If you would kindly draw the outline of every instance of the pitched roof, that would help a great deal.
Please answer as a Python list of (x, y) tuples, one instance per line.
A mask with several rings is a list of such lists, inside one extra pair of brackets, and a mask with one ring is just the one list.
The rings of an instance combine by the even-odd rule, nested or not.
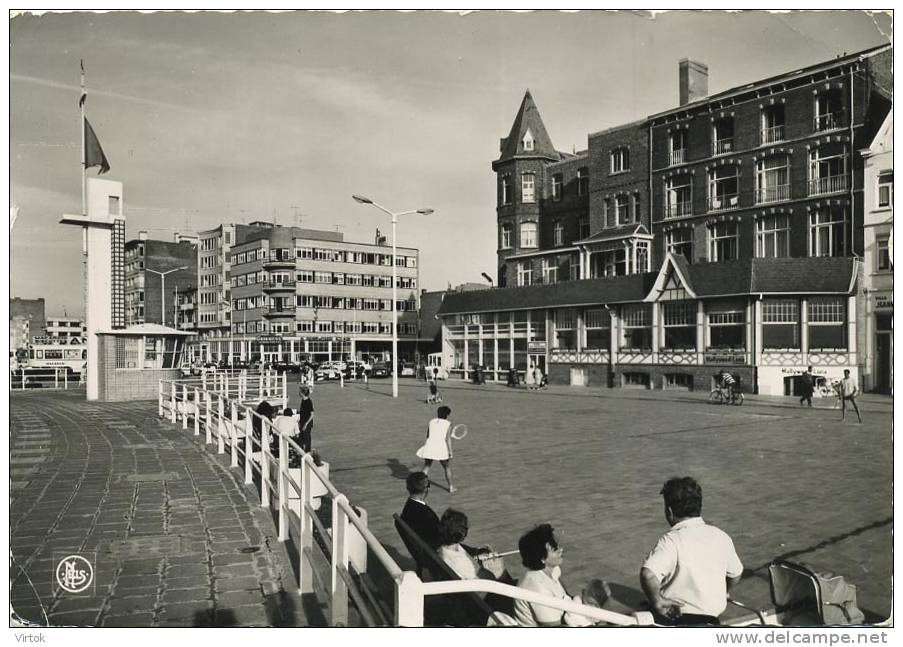
[[(537, 107), (529, 90), (527, 89), (508, 136), (504, 140), (499, 160), (510, 158), (519, 155), (538, 156), (547, 157), (557, 161), (561, 156), (555, 149), (545, 127)], [(534, 147), (532, 151), (524, 151), (523, 146), (523, 140), (526, 130), (530, 130), (534, 140)]]
[(648, 231), (644, 224), (640, 223), (633, 223), (619, 226), (614, 228), (604, 229), (589, 237), (575, 242), (575, 244), (602, 242), (630, 237), (638, 234), (649, 235)]
[[(744, 259), (714, 264), (710, 263), (690, 264), (681, 256), (672, 256), (699, 298), (707, 298), (733, 295), (778, 294), (849, 294), (854, 284), (856, 273), (855, 259), (848, 257), (829, 257), (762, 259)], [(636, 275), (568, 281), (553, 284), (491, 289), (447, 294), (438, 311), (438, 315), (535, 309), (553, 307), (586, 306), (617, 303), (642, 302), (655, 285), (659, 271)]]

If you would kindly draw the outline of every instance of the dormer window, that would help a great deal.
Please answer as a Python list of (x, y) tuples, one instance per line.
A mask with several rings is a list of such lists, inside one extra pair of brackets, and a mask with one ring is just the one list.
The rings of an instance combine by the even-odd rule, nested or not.
[(526, 132), (522, 141), (523, 145), (523, 149), (526, 151), (534, 151), (534, 139), (532, 134), (529, 128)]

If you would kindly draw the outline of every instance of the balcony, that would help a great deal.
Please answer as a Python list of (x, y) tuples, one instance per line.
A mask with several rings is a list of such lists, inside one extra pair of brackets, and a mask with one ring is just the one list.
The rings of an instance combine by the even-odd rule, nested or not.
[(761, 143), (764, 145), (771, 144), (784, 141), (784, 124), (762, 129), (761, 134)]
[(838, 192), (846, 191), (848, 186), (848, 176), (844, 175), (835, 175), (826, 177), (810, 179), (809, 184), (809, 196), (816, 196), (825, 195)]
[(264, 316), (269, 318), (282, 317), (295, 317), (295, 310), (294, 306), (282, 305), (280, 306), (270, 306), (263, 312)]
[(295, 259), (291, 257), (285, 257), (281, 258), (273, 257), (263, 259), (263, 264), (264, 268), (295, 268)]
[(264, 292), (289, 291), (295, 291), (296, 281), (287, 281), (285, 282), (266, 282), (262, 283), (262, 288)]
[(679, 149), (670, 151), (669, 160), (669, 165), (673, 166), (675, 165), (684, 163), (686, 160), (686, 149)]
[(708, 198), (707, 209), (710, 212), (716, 212), (736, 209), (739, 208), (739, 198), (738, 194), (733, 194), (729, 195), (721, 195)]
[(680, 202), (665, 204), (665, 218), (674, 218), (692, 215), (692, 202), (688, 201)]
[(826, 113), (821, 115), (817, 115), (814, 119), (814, 123), (813, 127), (815, 132), (819, 132), (824, 131), (842, 128), (844, 126), (842, 113), (836, 112), (838, 113)]
[(765, 204), (783, 201), (790, 199), (790, 184), (786, 185), (782, 185), (762, 188), (757, 189), (756, 194), (756, 204)]
[(713, 155), (721, 155), (730, 153), (734, 151), (734, 142), (732, 137), (730, 138), (724, 138), (713, 141)]

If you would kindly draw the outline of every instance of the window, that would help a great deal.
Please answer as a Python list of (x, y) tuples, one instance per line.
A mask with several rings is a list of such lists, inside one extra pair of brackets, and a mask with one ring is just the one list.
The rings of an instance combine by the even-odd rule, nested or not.
[(739, 208), (739, 169), (735, 166), (721, 166), (710, 170), (708, 177), (708, 211), (719, 211)]
[(695, 301), (666, 301), (662, 303), (664, 332), (664, 347), (671, 349), (696, 349), (696, 319), (697, 307)]
[(767, 157), (757, 161), (756, 192), (756, 204), (768, 203), (790, 199), (790, 163), (789, 156), (781, 154)]
[(810, 256), (842, 256), (846, 254), (845, 238), (846, 226), (846, 210), (841, 208), (834, 208), (826, 207), (810, 213)]
[(583, 320), (585, 337), (584, 335), (583, 346), (586, 349), (610, 349), (610, 332), (611, 318), (608, 311), (603, 308), (585, 309)]
[(304, 332), (308, 333), (313, 332), (314, 328), (314, 321), (300, 321), (296, 323), (298, 332)]
[(878, 181), (878, 208), (888, 207), (892, 207), (893, 203), (893, 170), (889, 171), (883, 171), (879, 174)]
[(529, 128), (526, 132), (522, 141), (524, 151), (534, 151), (534, 139), (532, 134)]
[(723, 222), (713, 224), (708, 226), (709, 242), (709, 261), (714, 262), (720, 262), (738, 259), (739, 233), (738, 223), (734, 222)]
[(577, 192), (579, 196), (583, 196), (588, 195), (589, 189), (589, 183), (588, 170), (586, 167), (582, 167), (577, 170)]
[(799, 302), (794, 299), (764, 299), (762, 306), (762, 321), (763, 349), (785, 349), (800, 350), (799, 313)]
[(552, 199), (556, 201), (560, 200), (562, 198), (563, 190), (563, 177), (561, 173), (552, 175)]
[(510, 249), (512, 246), (511, 233), (512, 235), (512, 228), (510, 224), (505, 224), (500, 227), (500, 249)]
[(511, 204), (512, 199), (511, 182), (511, 176), (506, 174), (502, 176), (501, 181), (500, 195), (501, 203), (504, 205)]
[(619, 173), (629, 170), (629, 149), (626, 147), (619, 147), (612, 150), (610, 154), (610, 173)]
[(878, 236), (876, 240), (876, 271), (887, 271), (891, 270), (891, 264), (889, 248), (889, 235)]
[(629, 224), (631, 220), (629, 198), (629, 196), (625, 194), (620, 194), (614, 198), (614, 210), (616, 223), (619, 225)]
[(564, 226), (561, 220), (556, 220), (553, 227), (553, 246), (562, 246), (564, 243)]
[(843, 127), (843, 107), (842, 90), (836, 89), (819, 93), (816, 97), (814, 104), (814, 128), (815, 132), (834, 129)]
[(522, 194), (521, 199), (523, 203), (533, 203), (535, 200), (535, 177), (533, 173), (524, 173), (522, 176)]
[(809, 183), (809, 196), (822, 195), (847, 190), (847, 154), (845, 145), (841, 143), (835, 143), (822, 146), (810, 152)]
[(630, 304), (621, 307), (621, 322), (622, 336), (621, 349), (652, 350), (651, 304)]
[(833, 350), (846, 349), (846, 330), (844, 297), (821, 297), (819, 298), (810, 298), (807, 305), (808, 314), (809, 350)]
[(782, 141), (784, 140), (785, 113), (783, 104), (776, 104), (765, 107), (762, 111), (761, 120), (761, 145), (770, 144)]
[(687, 133), (686, 129), (679, 129), (669, 134), (669, 165), (675, 165), (684, 163), (686, 161)]
[(547, 284), (556, 283), (558, 280), (558, 270), (557, 259), (542, 258), (541, 263), (542, 283)]
[(578, 218), (578, 235), (579, 239), (587, 239), (590, 235), (590, 228), (589, 217), (583, 215)]
[(713, 139), (713, 155), (720, 155), (729, 153), (734, 151), (733, 138), (734, 140), (734, 125), (732, 117), (723, 117), (713, 121), (712, 135)]
[(781, 258), (790, 256), (790, 220), (788, 215), (774, 215), (772, 216), (763, 216), (756, 220), (756, 257), (761, 258)]
[(532, 267), (529, 263), (521, 262), (517, 262), (517, 286), (526, 286), (532, 284)]
[(665, 180), (665, 218), (671, 218), (683, 216), (687, 216), (692, 214), (692, 197), (691, 176), (687, 174), (682, 174)]
[(576, 311), (572, 309), (563, 309), (555, 311), (554, 323), (555, 327), (554, 348), (559, 349), (576, 350), (577, 346), (576, 341), (577, 338), (576, 333)]
[(708, 320), (710, 340), (709, 347), (717, 349), (745, 349), (745, 312), (741, 310), (726, 310), (708, 313)]
[(522, 223), (520, 227), (520, 246), (523, 248), (535, 248), (538, 246), (537, 235), (537, 224), (533, 222), (529, 222), (525, 223)]
[(315, 282), (323, 284), (332, 284), (333, 280), (332, 273), (328, 272), (315, 272)]
[(112, 216), (117, 216), (121, 215), (119, 208), (119, 195), (110, 195), (109, 198), (109, 202), (107, 205), (107, 212)]

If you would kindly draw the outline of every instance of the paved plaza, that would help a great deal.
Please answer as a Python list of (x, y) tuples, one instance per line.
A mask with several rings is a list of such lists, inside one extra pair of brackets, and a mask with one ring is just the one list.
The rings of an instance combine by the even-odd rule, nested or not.
[[(743, 407), (709, 406), (702, 394), (556, 387), (538, 392), (452, 382), (441, 384), (454, 423), (466, 423), (470, 433), (454, 447), (455, 496), (445, 491), (441, 467), (435, 466), (429, 503), (440, 513), (451, 504), (470, 516), (470, 542), (510, 551), (522, 532), (538, 522), (551, 521), (564, 545), (563, 581), (575, 591), (590, 577), (608, 578), (617, 597), (628, 605), (639, 602), (638, 569), (645, 555), (667, 528), (658, 491), (667, 476), (691, 474), (704, 489), (704, 518), (731, 534), (747, 569), (735, 597), (755, 606), (769, 606), (767, 563), (779, 555), (843, 574), (859, 587), (859, 602), (871, 622), (890, 614), (892, 553), (892, 406), (889, 398), (866, 396), (860, 403), (866, 423), (859, 425), (822, 400), (815, 409), (802, 409), (790, 398), (750, 398)], [(297, 595), (294, 577), (271, 520), (236, 470), (187, 431), (156, 419), (156, 403), (86, 404), (83, 393), (14, 393), (11, 399), (11, 542), (15, 560), (12, 602), (22, 616), (40, 621), (39, 595), (53, 624), (101, 624), (105, 626), (303, 625), (323, 622)], [(391, 399), (391, 380), (371, 380), (370, 385), (329, 383), (315, 387), (314, 446), (331, 465), (331, 479), (352, 502), (368, 510), (370, 527), (405, 569), (413, 566), (391, 522), (405, 500), (404, 477), (421, 465), (414, 455), (436, 406), (424, 404), (425, 385), (403, 378), (398, 400)], [(96, 594), (88, 597), (53, 596), (50, 573), (56, 554), (77, 551), (97, 552)], [(506, 560), (516, 577), (522, 570), (517, 557)], [(297, 404), (296, 384), (290, 384), (293, 406)]]

